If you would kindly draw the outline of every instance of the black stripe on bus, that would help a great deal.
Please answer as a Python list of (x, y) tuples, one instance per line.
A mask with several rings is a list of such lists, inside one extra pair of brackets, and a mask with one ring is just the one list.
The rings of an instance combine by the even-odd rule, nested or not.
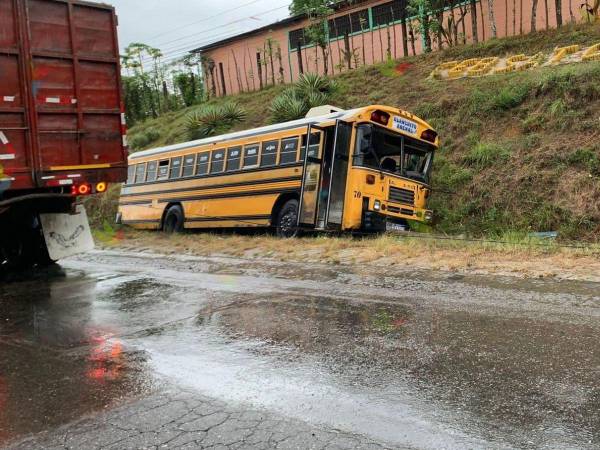
[(185, 219), (186, 222), (204, 222), (227, 221), (241, 221), (241, 222), (253, 220), (270, 220), (272, 215), (246, 215), (244, 216), (221, 216), (205, 217), (201, 217)]
[[(212, 174), (206, 174), (187, 177), (181, 177), (174, 179), (157, 180), (149, 182), (126, 184), (124, 186), (125, 188), (129, 188), (133, 187), (169, 183), (200, 179), (205, 179), (219, 177), (232, 176), (242, 174), (283, 169), (298, 167), (301, 167), (305, 164), (302, 162), (295, 162), (297, 163), (276, 166), (260, 167), (249, 169), (243, 169), (233, 172), (223, 172)], [(159, 160), (167, 159), (169, 158), (159, 158)], [(134, 165), (145, 163), (141, 162)]]
[(296, 176), (290, 177), (273, 178), (266, 180), (258, 180), (223, 184), (208, 186), (190, 187), (167, 190), (148, 192), (122, 194), (120, 198), (127, 197), (131, 197), (153, 195), (158, 195), (172, 193), (191, 191), (198, 191), (234, 187), (242, 187), (273, 183), (292, 181), (300, 181), (302, 178), (301, 174)]
[[(192, 201), (216, 199), (255, 196), (261, 196), (274, 194), (293, 193), (298, 193), (300, 188), (287, 188), (285, 189), (274, 189), (258, 191), (241, 192), (231, 193), (215, 194), (200, 196), (180, 197), (160, 199), (157, 203), (161, 204), (174, 202), (179, 203)], [(139, 201), (123, 202), (118, 204), (121, 206), (152, 204), (152, 201), (144, 200)]]
[(143, 220), (122, 220), (122, 223), (126, 225), (141, 224), (158, 223), (161, 221), (158, 219), (147, 219)]

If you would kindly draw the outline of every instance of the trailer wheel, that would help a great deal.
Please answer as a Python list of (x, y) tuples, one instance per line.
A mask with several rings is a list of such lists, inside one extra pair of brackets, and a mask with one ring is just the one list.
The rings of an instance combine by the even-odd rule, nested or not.
[(298, 236), (298, 229), (297, 225), (298, 215), (298, 201), (294, 199), (287, 201), (278, 213), (276, 221), (276, 233), (279, 238), (292, 238)]
[(17, 269), (22, 267), (24, 263), (24, 256), (25, 250), (23, 240), (16, 238), (8, 242), (2, 242), (0, 248), (0, 266), (2, 269), (11, 270)]
[(179, 205), (174, 205), (169, 208), (166, 213), (163, 224), (163, 231), (168, 234), (177, 233), (183, 231), (185, 222), (183, 208)]

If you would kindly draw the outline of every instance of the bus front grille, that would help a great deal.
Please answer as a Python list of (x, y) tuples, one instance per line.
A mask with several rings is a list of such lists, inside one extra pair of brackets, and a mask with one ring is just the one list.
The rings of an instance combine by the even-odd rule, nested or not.
[(414, 205), (415, 195), (414, 191), (406, 189), (398, 188), (391, 186), (389, 192), (389, 201), (409, 205)]

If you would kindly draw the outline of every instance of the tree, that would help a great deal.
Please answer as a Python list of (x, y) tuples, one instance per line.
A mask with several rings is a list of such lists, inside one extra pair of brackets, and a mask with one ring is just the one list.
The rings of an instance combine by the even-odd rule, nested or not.
[(562, 10), (562, 0), (555, 0), (555, 6), (556, 16), (557, 26), (560, 27), (563, 25)]
[[(490, 26), (492, 34), (492, 38), (496, 38), (497, 36), (497, 29), (494, 12), (494, 1), (492, 0), (488, 0), (489, 18), (490, 22)], [(533, 0), (536, 1), (538, 0)]]
[(324, 73), (328, 75), (329, 69), (329, 48), (328, 17), (333, 11), (332, 7), (336, 2), (332, 0), (293, 0), (290, 6), (290, 12), (294, 15), (306, 15), (309, 19), (309, 25), (305, 31), (305, 35), (308, 39), (308, 42), (316, 45), (321, 49), (323, 57)]
[(534, 32), (536, 31), (537, 13), (538, 0), (532, 0), (531, 22), (531, 31)]
[(470, 0), (470, 4), (471, 22), (473, 41), (474, 43), (478, 43), (478, 34), (477, 13), (477, 6), (476, 0)]

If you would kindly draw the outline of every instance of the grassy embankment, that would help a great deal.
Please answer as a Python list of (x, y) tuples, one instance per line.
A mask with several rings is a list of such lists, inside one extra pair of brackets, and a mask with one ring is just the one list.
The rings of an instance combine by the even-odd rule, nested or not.
[[(600, 26), (582, 26), (487, 42), (479, 45), (454, 48), (426, 55), (404, 59), (403, 74), (396, 70), (396, 62), (365, 67), (335, 76), (341, 88), (333, 103), (344, 108), (377, 103), (396, 105), (422, 116), (438, 129), (442, 139), (442, 147), (435, 161), (433, 183), (436, 190), (431, 206), (438, 213), (434, 231), (482, 236), (498, 236), (507, 233), (558, 230), (563, 239), (595, 241), (600, 237), (600, 125), (600, 63), (596, 62), (541, 68), (519, 73), (453, 81), (428, 80), (428, 75), (437, 64), (449, 60), (520, 53), (533, 54), (539, 52), (550, 54), (555, 46), (573, 44), (589, 45), (600, 41)], [(186, 141), (185, 119), (194, 107), (139, 124), (130, 130), (130, 140), (138, 149)], [(245, 129), (269, 123), (268, 107), (272, 98), (284, 88), (277, 86), (255, 93), (247, 93), (231, 97), (248, 112), (247, 119), (234, 129)], [(114, 205), (108, 201), (106, 207), (114, 209)]]
[[(426, 78), (439, 62), (481, 56), (500, 56), (517, 53), (551, 53), (554, 46), (576, 43), (586, 45), (600, 41), (600, 26), (586, 26), (488, 42), (476, 46), (462, 47), (403, 60), (411, 65), (403, 74), (397, 73), (395, 62), (363, 68), (336, 76), (341, 89), (333, 103), (346, 108), (375, 103), (394, 105), (413, 111), (428, 120), (439, 130), (443, 144), (435, 162), (433, 207), (439, 215), (433, 231), (449, 233), (503, 238), (503, 244), (476, 243), (383, 237), (377, 239), (321, 238), (303, 240), (302, 245), (285, 245), (271, 237), (226, 236), (206, 234), (170, 237), (166, 243), (164, 235), (121, 231), (116, 236), (109, 225), (107, 231), (97, 231), (97, 237), (103, 245), (183, 253), (272, 258), (300, 261), (310, 260), (337, 264), (368, 263), (442, 269), (592, 279), (600, 270), (597, 257), (600, 251), (595, 244), (583, 250), (561, 247), (556, 243), (524, 238), (529, 231), (559, 230), (563, 240), (597, 241), (600, 236), (600, 62), (534, 69), (527, 72), (453, 81), (433, 81)], [(130, 139), (139, 149), (186, 141), (185, 119), (195, 108), (189, 108), (139, 125), (130, 130)], [(236, 130), (267, 124), (269, 102), (284, 87), (278, 86), (260, 92), (237, 95), (234, 99), (246, 109), (248, 117)], [(92, 201), (90, 214), (93, 222), (100, 229), (114, 217), (118, 193), (114, 188), (109, 195)]]

